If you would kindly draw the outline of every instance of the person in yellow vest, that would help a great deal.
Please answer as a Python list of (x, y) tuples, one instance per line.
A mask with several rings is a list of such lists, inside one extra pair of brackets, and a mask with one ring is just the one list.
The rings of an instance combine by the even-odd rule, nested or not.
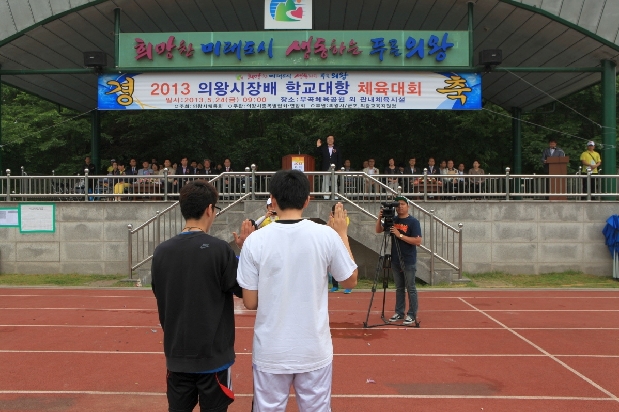
[(256, 226), (258, 229), (262, 228), (275, 221), (279, 219), (271, 203), (271, 199), (269, 198), (266, 203), (266, 214), (257, 220), (256, 221)]
[[(587, 150), (582, 153), (580, 157), (580, 160), (583, 166), (583, 170), (586, 175), (586, 169), (589, 167), (593, 176), (598, 176), (598, 168), (601, 164), (601, 159), (600, 154), (595, 151), (595, 144), (592, 140), (587, 143)], [(598, 193), (599, 185), (599, 179), (592, 179), (591, 193)], [(583, 194), (588, 192), (587, 180), (583, 178)]]
[[(330, 272), (329, 275), (330, 280), (331, 278), (332, 287), (329, 292), (335, 292), (339, 291), (339, 284), (337, 280), (331, 276)], [(332, 210), (330, 214), (329, 221), (334, 218), (335, 207), (335, 203), (332, 207)], [(344, 293), (349, 295), (352, 291), (352, 289), (344, 289)], [(346, 218), (346, 222), (347, 226), (349, 225), (350, 221), (349, 217), (347, 215)]]

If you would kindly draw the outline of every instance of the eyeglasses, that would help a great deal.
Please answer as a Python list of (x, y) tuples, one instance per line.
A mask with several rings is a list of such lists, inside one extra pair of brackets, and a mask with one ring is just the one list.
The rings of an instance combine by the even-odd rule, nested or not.
[(222, 209), (219, 207), (213, 204), (214, 205), (212, 205), (214, 209), (215, 209), (219, 212), (221, 212)]

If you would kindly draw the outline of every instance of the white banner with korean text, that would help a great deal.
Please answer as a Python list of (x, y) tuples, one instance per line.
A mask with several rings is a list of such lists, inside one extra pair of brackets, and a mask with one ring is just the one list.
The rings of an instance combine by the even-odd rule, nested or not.
[(308, 71), (304, 72), (194, 72), (103, 74), (98, 77), (98, 110), (185, 109), (418, 109), (481, 110), (481, 75), (474, 73), (383, 72), (332, 72)]

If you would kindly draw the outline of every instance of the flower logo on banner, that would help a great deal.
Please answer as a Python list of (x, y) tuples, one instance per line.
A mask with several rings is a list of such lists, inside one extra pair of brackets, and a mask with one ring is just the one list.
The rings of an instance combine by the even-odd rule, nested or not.
[(301, 4), (301, 0), (296, 0), (296, 1), (296, 4), (294, 0), (271, 0), (270, 5), (270, 12), (272, 17), (275, 21), (284, 22), (289, 22), (300, 21), (303, 16), (303, 8), (299, 5), (297, 8), (297, 3)]
[(265, 29), (297, 29), (302, 28), (307, 29), (311, 29), (312, 18), (311, 7), (311, 0), (265, 0)]

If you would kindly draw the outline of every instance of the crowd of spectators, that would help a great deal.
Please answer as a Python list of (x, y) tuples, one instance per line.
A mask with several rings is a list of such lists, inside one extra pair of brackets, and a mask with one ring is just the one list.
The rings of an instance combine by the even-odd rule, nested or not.
[[(189, 176), (202, 175), (218, 175), (224, 172), (233, 172), (230, 159), (226, 158), (222, 163), (213, 162), (208, 158), (199, 163), (194, 160), (190, 162), (187, 156), (183, 156), (179, 163), (172, 163), (170, 159), (165, 159), (161, 165), (156, 158), (142, 161), (139, 168), (136, 158), (131, 158), (128, 162), (121, 160), (112, 159), (101, 175), (107, 175), (106, 186), (117, 195), (129, 192), (133, 184), (150, 183), (161, 186), (166, 185), (169, 193), (178, 193)], [(97, 175), (88, 155), (81, 170), (89, 169), (89, 176)], [(122, 176), (141, 176), (138, 178), (122, 178)], [(114, 200), (120, 200), (122, 196), (115, 196)], [(223, 185), (229, 185), (228, 178)], [(167, 180), (164, 176), (167, 168)], [(163, 192), (162, 188), (159, 192)]]
[[(476, 159), (473, 163), (473, 167), (467, 170), (464, 163), (459, 163), (456, 169), (454, 160), (442, 160), (437, 168), (434, 157), (429, 158), (426, 167), (418, 166), (416, 158), (411, 156), (406, 166), (402, 163), (396, 164), (394, 157), (387, 160), (387, 164), (382, 170), (377, 167), (374, 157), (364, 161), (361, 168), (352, 168), (350, 160), (346, 159), (342, 162), (344, 171), (362, 171), (370, 176), (380, 175), (380, 181), (395, 191), (400, 186), (403, 192), (420, 192), (419, 188), (423, 183), (422, 179), (425, 167), (429, 180), (441, 186), (441, 192), (454, 193), (460, 192), (473, 193), (479, 193), (481, 184), (483, 180), (484, 171)], [(231, 161), (228, 157), (221, 163), (214, 162), (207, 158), (200, 162), (183, 157), (178, 164), (166, 158), (161, 165), (156, 158), (150, 160), (143, 160), (140, 168), (136, 159), (132, 158), (127, 162), (121, 160), (111, 159), (109, 164), (102, 174), (120, 177), (108, 179), (109, 190), (118, 195), (128, 192), (132, 184), (138, 182), (155, 182), (161, 185), (167, 185), (168, 193), (178, 193), (187, 179), (180, 176), (218, 175), (224, 172), (233, 172)], [(345, 177), (347, 189), (370, 194), (380, 192), (380, 187), (376, 182), (369, 179), (361, 180)], [(88, 169), (91, 176), (96, 175), (94, 166), (90, 161), (90, 157), (86, 157), (82, 170)], [(221, 183), (228, 189), (233, 182), (226, 179)], [(480, 175), (480, 177), (466, 179), (457, 175)], [(135, 179), (124, 179), (120, 176), (141, 176)], [(164, 181), (164, 169), (167, 169), (168, 178)], [(120, 196), (116, 196), (114, 200), (120, 200)]]
[[(352, 168), (350, 160), (344, 160), (343, 171), (362, 171), (369, 176), (380, 175), (380, 181), (395, 191), (400, 186), (403, 192), (420, 192), (419, 188), (423, 185), (424, 168), (427, 175), (428, 181), (440, 187), (440, 192), (453, 193), (480, 193), (483, 180), (484, 170), (480, 168), (480, 164), (477, 160), (473, 161), (472, 167), (467, 170), (466, 165), (460, 162), (456, 168), (453, 160), (442, 160), (437, 168), (435, 159), (430, 156), (426, 166), (422, 167), (417, 165), (416, 157), (411, 157), (406, 166), (402, 163), (396, 165), (394, 158), (390, 158), (382, 171), (375, 165), (375, 158), (370, 158), (362, 163), (362, 168), (358, 169)], [(378, 193), (380, 189), (375, 181), (367, 179), (363, 182), (363, 188), (358, 187), (355, 179), (351, 177), (346, 177), (346, 186), (352, 189), (363, 190), (364, 194)], [(478, 175), (481, 177), (464, 177), (464, 175)]]

